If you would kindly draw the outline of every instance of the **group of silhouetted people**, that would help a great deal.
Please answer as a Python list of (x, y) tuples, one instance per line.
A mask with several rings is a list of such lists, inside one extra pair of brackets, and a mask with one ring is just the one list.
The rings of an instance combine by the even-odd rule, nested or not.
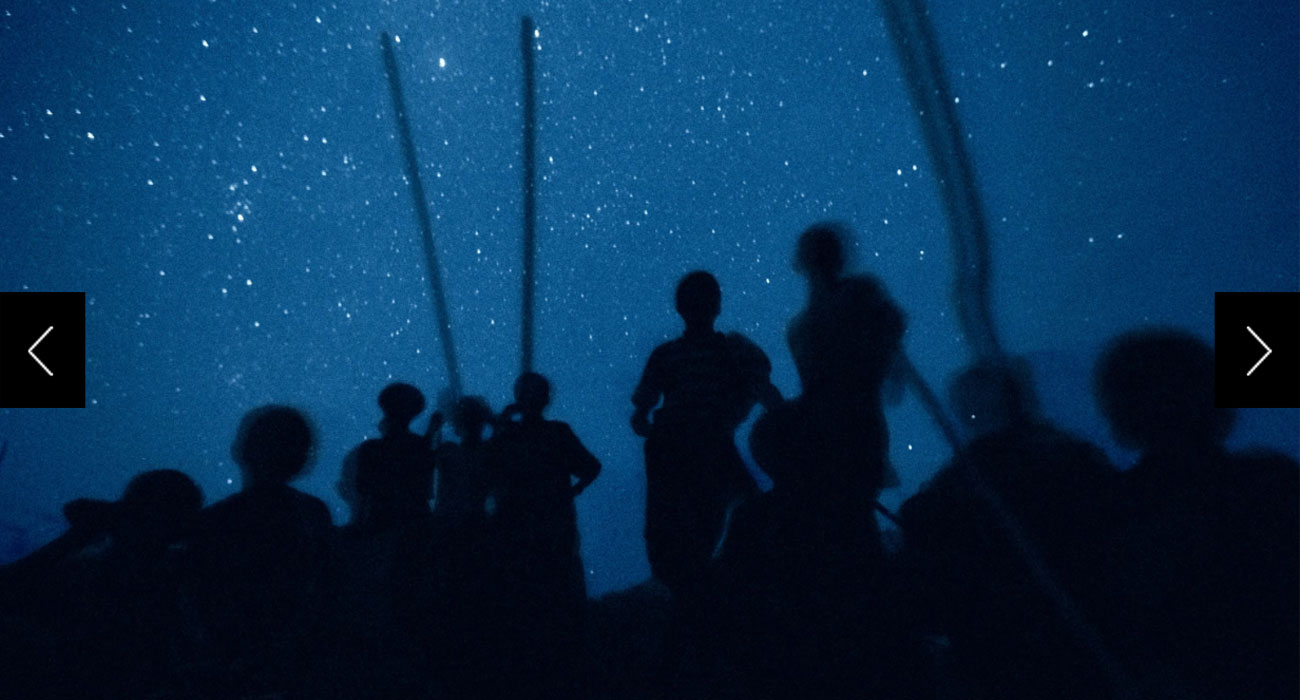
[[(1225, 450), (1235, 414), (1213, 404), (1214, 351), (1194, 336), (1168, 328), (1133, 331), (1110, 342), (1095, 369), (1095, 396), (1119, 443), (1141, 453), (1137, 464), (1122, 472), (1097, 448), (1043, 418), (1027, 364), (1015, 357), (984, 357), (959, 373), (950, 386), (950, 406), (963, 434), (952, 459), (894, 515), (902, 540), (886, 547), (876, 516), (878, 492), (894, 482), (884, 405), (890, 384), (916, 380), (901, 352), (907, 317), (877, 279), (848, 271), (848, 231), (836, 224), (816, 224), (799, 237), (794, 268), (808, 280), (808, 303), (789, 323), (787, 339), (802, 391), (788, 400), (771, 384), (768, 354), (743, 335), (715, 330), (723, 293), (709, 272), (691, 271), (675, 287), (684, 332), (653, 350), (632, 396), (632, 430), (645, 439), (645, 550), (656, 585), (594, 601), (587, 598), (574, 502), (602, 469), (567, 424), (545, 418), (551, 387), (542, 375), (526, 372), (514, 385), (514, 402), (498, 414), (479, 396), (450, 397), (419, 434), (410, 425), (427, 407), (421, 390), (395, 383), (379, 393), (380, 433), (347, 453), (337, 485), (351, 520), (335, 528), (323, 502), (290, 486), (312, 461), (316, 435), (302, 411), (278, 404), (254, 409), (242, 419), (231, 448), (243, 478), (240, 492), (207, 507), (192, 479), (171, 469), (139, 474), (116, 503), (80, 499), (65, 506), (68, 532), (0, 573), (0, 696), (148, 698), (1036, 698), (1294, 698), (1300, 690), (1300, 467), (1283, 454)], [(753, 460), (773, 485), (763, 492), (737, 449), (736, 431), (761, 406), (749, 438)]]

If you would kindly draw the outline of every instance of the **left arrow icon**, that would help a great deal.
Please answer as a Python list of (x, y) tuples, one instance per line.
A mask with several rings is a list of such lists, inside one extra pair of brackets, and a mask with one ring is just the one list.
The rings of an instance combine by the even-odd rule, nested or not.
[(53, 329), (53, 326), (49, 326), (46, 330), (32, 345), (28, 350), (28, 353), (39, 366), (46, 372), (48, 376), (53, 376), (53, 372), (38, 358), (34, 351), (39, 344), (46, 338)]

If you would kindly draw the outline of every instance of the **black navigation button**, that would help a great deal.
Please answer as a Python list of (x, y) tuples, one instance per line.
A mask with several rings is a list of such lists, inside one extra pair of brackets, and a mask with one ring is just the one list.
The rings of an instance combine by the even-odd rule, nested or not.
[(1215, 296), (1215, 401), (1217, 406), (1242, 408), (1251, 407), (1269, 408), (1300, 407), (1300, 292), (1217, 292)]
[(0, 292), (0, 407), (17, 408), (85, 407), (85, 295), (78, 292)]

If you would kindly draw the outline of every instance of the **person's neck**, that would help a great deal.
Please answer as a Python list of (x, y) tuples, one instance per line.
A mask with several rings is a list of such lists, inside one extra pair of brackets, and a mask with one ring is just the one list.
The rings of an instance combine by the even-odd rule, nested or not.
[(684, 331), (683, 336), (690, 338), (696, 338), (710, 335), (715, 332), (712, 322), (707, 324), (687, 324)]
[(822, 298), (829, 295), (834, 289), (837, 282), (837, 278), (831, 277), (813, 277), (809, 279), (809, 285), (810, 297), (815, 298)]
[(408, 434), (412, 434), (409, 426), (409, 422), (404, 424), (396, 423), (391, 423), (387, 421), (381, 421), (379, 428), (380, 433), (382, 437), (397, 437)]
[(251, 479), (245, 478), (242, 491), (266, 491), (287, 488), (288, 486), (287, 482), (269, 479)]

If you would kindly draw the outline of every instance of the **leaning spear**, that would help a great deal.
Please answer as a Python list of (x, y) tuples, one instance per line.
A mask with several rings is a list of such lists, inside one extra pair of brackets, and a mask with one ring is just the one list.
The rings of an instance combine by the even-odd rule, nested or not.
[(453, 340), (445, 291), (437, 259), (432, 227), (420, 174), (416, 149), (412, 138), (396, 61), (390, 36), (383, 31), (381, 38), (384, 61), (405, 161), (407, 178), (410, 184), (417, 220), (421, 230), (428, 276), (432, 289), (440, 340), (453, 394), (458, 397), (462, 395), (462, 385)]

